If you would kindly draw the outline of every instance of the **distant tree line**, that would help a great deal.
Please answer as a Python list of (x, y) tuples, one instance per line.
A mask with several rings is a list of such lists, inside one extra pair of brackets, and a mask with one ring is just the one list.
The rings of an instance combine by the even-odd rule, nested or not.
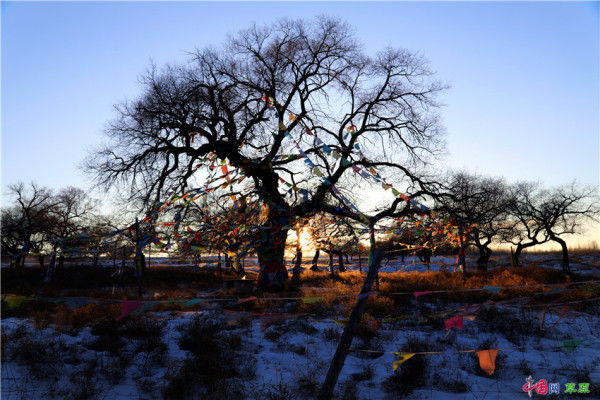
[(500, 178), (491, 178), (464, 172), (456, 172), (448, 176), (445, 190), (437, 199), (436, 207), (442, 214), (452, 218), (464, 233), (465, 242), (462, 246), (475, 248), (479, 254), (476, 262), (478, 270), (486, 270), (492, 253), (492, 245), (511, 245), (511, 264), (518, 267), (523, 250), (546, 243), (553, 242), (560, 246), (562, 254), (562, 268), (565, 273), (570, 272), (568, 251), (565, 235), (582, 233), (585, 222), (598, 221), (599, 210), (598, 206), (597, 187), (581, 187), (575, 183), (548, 188), (532, 182), (520, 182), (510, 185)]
[[(99, 209), (99, 202), (88, 195), (84, 190), (74, 187), (67, 187), (57, 191), (32, 183), (28, 185), (17, 183), (9, 186), (8, 195), (12, 200), (10, 204), (2, 208), (1, 215), (2, 233), (0, 241), (3, 256), (8, 257), (13, 268), (23, 267), (27, 255), (36, 255), (43, 269), (47, 255), (59, 253), (58, 266), (62, 266), (66, 255), (90, 256), (95, 266), (101, 254), (112, 254), (117, 246), (122, 253), (124, 244), (115, 245), (115, 239), (107, 246), (107, 235), (117, 229), (115, 219), (102, 214)], [(132, 245), (127, 244), (129, 253)]]

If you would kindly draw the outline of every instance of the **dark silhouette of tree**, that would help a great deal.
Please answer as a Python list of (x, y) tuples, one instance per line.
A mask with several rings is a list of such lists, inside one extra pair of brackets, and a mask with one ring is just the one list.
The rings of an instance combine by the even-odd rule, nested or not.
[[(328, 254), (329, 258), (329, 268), (331, 276), (334, 276), (334, 257), (337, 258), (339, 272), (345, 272), (344, 258), (351, 250), (352, 246), (359, 242), (359, 238), (356, 227), (347, 219), (328, 215), (320, 213), (308, 222), (311, 229), (314, 242), (318, 251), (322, 251)], [(313, 264), (314, 266), (319, 259), (315, 259)]]
[[(284, 20), (265, 27), (254, 26), (233, 36), (219, 49), (198, 50), (188, 64), (167, 67), (160, 72), (153, 66), (142, 80), (143, 92), (138, 99), (118, 107), (119, 116), (106, 131), (111, 143), (88, 158), (87, 167), (105, 185), (127, 184), (133, 197), (140, 197), (147, 205), (164, 199), (166, 193), (185, 191), (201, 178), (208, 156), (213, 154), (248, 179), (243, 184), (251, 188), (253, 197), (268, 206), (267, 219), (254, 241), (261, 271), (260, 282), (263, 287), (279, 284), (288, 277), (283, 258), (288, 229), (297, 218), (309, 218), (319, 211), (370, 223), (389, 217), (416, 212), (409, 203), (399, 198), (372, 215), (365, 216), (348, 205), (346, 188), (355, 169), (376, 167), (382, 176), (391, 175), (395, 184), (409, 186), (406, 193), (411, 199), (427, 194), (426, 181), (419, 173), (428, 156), (438, 151), (442, 136), (437, 117), (435, 96), (445, 87), (430, 78), (432, 74), (423, 58), (409, 51), (388, 48), (374, 56), (365, 55), (348, 27), (336, 20), (320, 18), (312, 22)], [(302, 158), (286, 156), (298, 152), (296, 142), (315, 165), (307, 174)], [(290, 185), (291, 191), (281, 185), (282, 180)]]
[(513, 208), (513, 213), (521, 220), (527, 221), (527, 226), (524, 222), (520, 222), (521, 230), (526, 232), (525, 236), (529, 238), (530, 242), (536, 241), (536, 233), (542, 236), (542, 241), (552, 241), (560, 244), (562, 255), (562, 269), (564, 273), (570, 273), (568, 247), (562, 236), (579, 233), (582, 229), (582, 223), (589, 220), (597, 221), (600, 212), (596, 187), (579, 187), (575, 182), (550, 189), (538, 189), (530, 184), (521, 184), (517, 199)]
[(1, 240), (3, 253), (10, 255), (12, 264), (16, 266), (22, 266), (26, 256), (31, 252), (41, 254), (50, 234), (53, 221), (51, 213), (56, 205), (54, 194), (50, 189), (32, 183), (27, 187), (21, 182), (9, 186), (9, 194), (14, 200), (14, 206), (2, 209), (2, 231)]
[(509, 199), (506, 186), (503, 179), (482, 177), (464, 172), (452, 173), (448, 179), (446, 196), (439, 197), (440, 204), (439, 209), (447, 214), (459, 223), (459, 228), (468, 231), (463, 233), (469, 237), (471, 244), (477, 248), (479, 254), (477, 265), (477, 270), (486, 270), (492, 251), (490, 245), (496, 241), (499, 241), (502, 231), (507, 228), (506, 223), (508, 212)]
[(58, 260), (58, 268), (64, 267), (65, 256), (80, 255), (91, 255), (93, 261), (97, 261), (90, 250), (90, 246), (97, 238), (91, 234), (98, 229), (96, 229), (97, 208), (98, 202), (90, 197), (86, 192), (79, 188), (73, 187), (67, 187), (62, 189), (53, 197), (54, 201), (54, 205), (49, 212), (52, 219), (51, 228), (51, 239), (55, 248), (60, 249), (60, 254)]
[(515, 267), (520, 266), (520, 257), (523, 251), (528, 248), (548, 242), (549, 238), (544, 227), (535, 217), (538, 199), (539, 184), (527, 182), (522, 182), (511, 186), (509, 189), (509, 197), (510, 201), (508, 209), (509, 213), (508, 228), (503, 232), (502, 236), (505, 242), (516, 246), (513, 252), (511, 248), (511, 265)]

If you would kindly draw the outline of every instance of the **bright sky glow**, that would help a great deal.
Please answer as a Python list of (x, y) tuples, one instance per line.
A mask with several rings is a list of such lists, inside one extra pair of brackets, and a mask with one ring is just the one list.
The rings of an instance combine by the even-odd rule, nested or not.
[(56, 188), (67, 185), (90, 188), (89, 178), (77, 168), (89, 149), (102, 142), (102, 128), (114, 116), (112, 105), (140, 94), (136, 79), (152, 59), (158, 64), (185, 61), (187, 51), (221, 42), (226, 35), (256, 22), (270, 22), (282, 17), (307, 18), (322, 14), (339, 18), (351, 24), (369, 53), (389, 45), (418, 51), (428, 58), (439, 79), (453, 86), (441, 99), (444, 103), (443, 116), (448, 135), (448, 153), (444, 161), (445, 166), (470, 170), (514, 180), (538, 180), (549, 186), (575, 180), (585, 184), (597, 184), (599, 176), (599, 2), (476, 3), (472, 2), (333, 2), (287, 2), (241, 3), (193, 2), (171, 3), (147, 2), (126, 3), (100, 2), (85, 3), (67, 2), (2, 2), (2, 108), (2, 157), (1, 166), (2, 188), (19, 180), (36, 182)]

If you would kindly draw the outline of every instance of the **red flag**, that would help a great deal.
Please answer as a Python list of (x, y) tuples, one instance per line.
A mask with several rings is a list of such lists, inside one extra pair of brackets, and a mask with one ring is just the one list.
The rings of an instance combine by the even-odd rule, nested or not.
[(416, 297), (415, 298), (421, 297), (419, 296), (425, 295), (433, 292), (431, 291), (423, 291), (421, 292), (415, 292), (412, 294)]
[(119, 320), (123, 318), (132, 312), (138, 309), (142, 304), (141, 302), (137, 301), (126, 301), (122, 303), (122, 309), (121, 314), (114, 320)]
[(453, 327), (455, 327), (459, 329), (462, 329), (463, 325), (463, 317), (461, 316), (457, 316), (446, 320), (445, 323), (445, 327), (447, 330)]
[(225, 166), (224, 164), (221, 168), (223, 174), (226, 175), (228, 172), (226, 164)]

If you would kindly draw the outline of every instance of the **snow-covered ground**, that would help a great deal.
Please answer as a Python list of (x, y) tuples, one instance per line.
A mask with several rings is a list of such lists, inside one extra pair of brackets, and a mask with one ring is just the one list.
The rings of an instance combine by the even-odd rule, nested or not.
[[(124, 345), (117, 355), (98, 349), (97, 339), (90, 327), (69, 331), (53, 326), (37, 329), (29, 319), (3, 318), (2, 399), (70, 399), (86, 397), (108, 399), (159, 399), (171, 376), (191, 353), (180, 348), (178, 327), (197, 321), (200, 325), (219, 324), (221, 330), (216, 336), (238, 337), (242, 340), (234, 353), (234, 361), (252, 370), (251, 374), (234, 379), (251, 398), (281, 398), (260, 396), (288, 391), (296, 398), (313, 398), (314, 392), (323, 379), (343, 328), (331, 320), (314, 317), (291, 318), (253, 317), (247, 313), (230, 313), (214, 309), (194, 312), (149, 312), (141, 318), (162, 323), (160, 337), (166, 346), (143, 346), (144, 340), (124, 333)], [(527, 376), (561, 383), (561, 393), (567, 382), (600, 383), (600, 304), (588, 304), (588, 312), (570, 312), (558, 322), (557, 306), (544, 322), (545, 331), (539, 329), (539, 310), (520, 307), (485, 308), (473, 321), (466, 321), (462, 329), (447, 333), (442, 325), (411, 322), (382, 323), (372, 339), (356, 337), (338, 382), (338, 398), (353, 398), (340, 391), (353, 387), (358, 399), (389, 399), (401, 397), (393, 388), (394, 379), (419, 379), (409, 399), (506, 399), (529, 398), (521, 389)], [(479, 369), (475, 353), (460, 353), (465, 349), (500, 348), (495, 374), (489, 377)], [(442, 354), (417, 354), (394, 373), (391, 366), (396, 357), (392, 352), (417, 352), (438, 352)], [(561, 350), (559, 342), (578, 338), (584, 342), (573, 351)], [(132, 357), (128, 365), (119, 372), (117, 365), (124, 354)], [(421, 300), (412, 299), (414, 310), (427, 310)], [(37, 357), (48, 365), (32, 366)], [(465, 304), (447, 304), (447, 310)], [(124, 327), (132, 321), (122, 321)], [(599, 398), (591, 394), (586, 398)]]
[[(192, 391), (191, 398), (270, 399), (313, 399), (326, 374), (343, 328), (340, 324), (348, 315), (301, 316), (284, 313), (294, 305), (281, 302), (281, 315), (254, 315), (242, 312), (227, 312), (215, 304), (207, 304), (204, 309), (187, 312), (146, 312), (143, 316), (120, 321), (104, 320), (78, 329), (52, 325), (37, 327), (33, 319), (2, 318), (2, 399), (158, 399), (169, 394), (173, 397), (201, 376), (197, 364), (214, 362), (211, 346), (218, 348), (219, 360), (236, 373), (223, 373), (219, 388), (204, 394), (197, 388)], [(590, 383), (593, 393), (574, 395), (583, 399), (600, 399), (600, 301), (587, 301), (577, 310), (559, 305), (548, 308), (541, 325), (542, 308), (525, 305), (499, 305), (482, 307), (473, 320), (465, 319), (463, 328), (446, 331), (442, 319), (421, 321), (416, 315), (424, 316), (469, 305), (469, 303), (442, 302), (434, 297), (408, 298), (405, 307), (414, 318), (391, 322), (382, 322), (376, 330), (372, 327), (355, 338), (336, 387), (336, 399), (529, 399), (522, 389), (527, 377), (559, 384), (562, 397), (567, 383)], [(480, 369), (476, 353), (464, 350), (499, 349), (495, 373), (489, 376)], [(398, 259), (384, 263), (383, 271), (425, 271), (426, 267), (416, 257), (406, 257), (404, 264)], [(598, 275), (597, 258), (573, 257), (573, 270), (591, 276)], [(523, 261), (560, 269), (558, 255), (529, 254)], [(417, 354), (393, 371), (394, 352), (423, 352), (431, 354)], [(453, 257), (432, 257), (430, 269), (453, 268)], [(561, 341), (580, 339), (582, 344), (571, 351), (560, 346)], [(246, 270), (257, 270), (256, 260), (248, 258), (245, 264)], [(355, 269), (358, 264), (355, 258), (345, 266)], [(500, 266), (508, 260), (496, 258), (493, 263)], [(154, 260), (168, 266), (171, 260)], [(202, 329), (217, 325), (216, 331)], [(194, 347), (194, 340), (200, 340), (199, 348)]]

